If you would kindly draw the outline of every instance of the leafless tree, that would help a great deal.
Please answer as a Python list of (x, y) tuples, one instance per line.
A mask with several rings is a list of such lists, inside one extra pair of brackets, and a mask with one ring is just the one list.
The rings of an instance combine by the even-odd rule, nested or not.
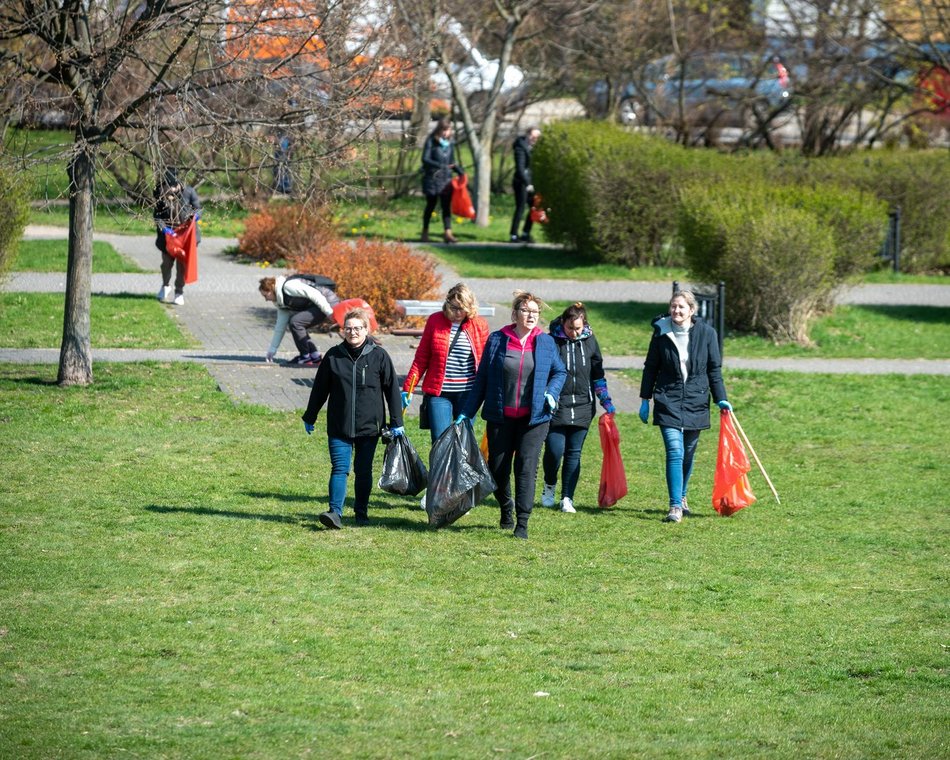
[(68, 166), (70, 212), (66, 296), (59, 370), (60, 385), (92, 383), (90, 328), (92, 240), (97, 175), (111, 171), (133, 202), (147, 200), (152, 180), (166, 165), (181, 165), (207, 186), (253, 194), (269, 190), (274, 162), (273, 137), (280, 130), (295, 134), (294, 164), (302, 196), (312, 196), (321, 185), (321, 171), (347, 158), (352, 142), (380, 110), (384, 99), (397, 96), (404, 83), (387, 75), (380, 63), (388, 54), (383, 9), (357, 0), (52, 0), (8, 0), (0, 8), (0, 83), (5, 94), (3, 120), (30, 121), (23, 105), (33, 100), (41, 113), (57, 109), (72, 128), (73, 141), (65, 149)]

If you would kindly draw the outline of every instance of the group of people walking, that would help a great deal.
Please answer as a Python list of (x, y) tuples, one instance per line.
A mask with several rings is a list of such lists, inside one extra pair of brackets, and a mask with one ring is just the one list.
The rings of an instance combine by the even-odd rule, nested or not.
[[(303, 421), (307, 434), (312, 433), (320, 410), (327, 405), (327, 436), (331, 467), (328, 510), (318, 517), (328, 528), (341, 528), (347, 479), (352, 461), (355, 483), (353, 509), (358, 526), (367, 524), (373, 460), (379, 439), (387, 427), (393, 436), (405, 435), (403, 415), (420, 383), (433, 443), (452, 425), (471, 424), (479, 411), (486, 423), (487, 463), (495, 482), (500, 527), (525, 540), (535, 499), (539, 462), (543, 462), (542, 505), (573, 514), (583, 446), (598, 403), (608, 415), (616, 411), (607, 386), (601, 351), (583, 303), (570, 304), (544, 332), (539, 321), (546, 304), (534, 293), (515, 291), (510, 324), (492, 332), (479, 314), (476, 296), (461, 282), (450, 289), (440, 310), (428, 318), (412, 363), (401, 387), (389, 354), (371, 337), (369, 314), (358, 308), (345, 315), (342, 342), (328, 350), (320, 363)], [(696, 317), (697, 303), (690, 291), (680, 291), (669, 301), (669, 313), (654, 320), (640, 391), (640, 419), (648, 424), (651, 398), (655, 425), (660, 428), (665, 449), (669, 509), (664, 520), (677, 523), (688, 513), (687, 491), (700, 431), (710, 427), (709, 394), (721, 409), (731, 409), (721, 375), (721, 360), (715, 330)], [(561, 496), (556, 498), (560, 472)]]

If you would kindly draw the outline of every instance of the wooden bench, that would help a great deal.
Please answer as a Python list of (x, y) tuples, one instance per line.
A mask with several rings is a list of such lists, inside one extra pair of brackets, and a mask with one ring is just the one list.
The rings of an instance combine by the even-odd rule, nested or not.
[[(441, 310), (445, 300), (433, 300), (427, 301), (419, 300), (401, 299), (396, 301), (396, 310), (399, 317), (414, 316), (422, 316), (427, 317)], [(420, 336), (424, 330), (416, 328), (400, 328), (392, 331), (394, 335)], [(477, 313), (483, 317), (494, 317), (496, 307), (480, 305)]]

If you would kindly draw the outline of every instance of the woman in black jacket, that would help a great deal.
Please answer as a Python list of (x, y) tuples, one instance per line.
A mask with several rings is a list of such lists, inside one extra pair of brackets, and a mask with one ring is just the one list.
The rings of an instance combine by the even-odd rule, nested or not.
[(454, 154), (453, 129), (450, 118), (441, 118), (423, 146), (422, 161), (423, 176), (422, 184), (426, 202), (423, 219), (422, 242), (429, 242), (429, 229), (430, 219), (437, 203), (441, 203), (442, 220), (444, 229), (444, 239), (446, 243), (457, 243), (451, 228), (452, 173), (462, 174), (462, 170), (456, 163)]
[(312, 434), (319, 411), (329, 399), (327, 433), (331, 467), (329, 486), (329, 509), (317, 516), (321, 523), (332, 530), (340, 528), (351, 458), (355, 475), (354, 513), (357, 525), (368, 525), (367, 508), (373, 480), (372, 466), (374, 456), (385, 419), (384, 403), (389, 408), (392, 435), (397, 436), (404, 434), (400, 390), (393, 364), (389, 354), (369, 336), (369, 315), (364, 309), (356, 308), (346, 313), (343, 331), (344, 341), (327, 350), (316, 374), (307, 409), (302, 417), (307, 434)]
[(560, 510), (566, 513), (575, 513), (573, 499), (579, 477), (582, 448), (595, 413), (594, 402), (595, 395), (607, 414), (613, 414), (615, 409), (608, 392), (599, 344), (588, 323), (586, 309), (582, 303), (575, 302), (550, 324), (549, 332), (554, 339), (567, 373), (545, 443), (543, 462), (544, 483), (541, 500), (542, 506), (554, 508), (559, 467), (563, 458), (563, 468)]
[(670, 313), (653, 321), (654, 332), (649, 347), (640, 387), (641, 405), (639, 415), (645, 425), (649, 420), (649, 398), (654, 400), (654, 424), (660, 427), (666, 451), (666, 477), (669, 495), (669, 511), (664, 521), (679, 522), (684, 514), (690, 514), (686, 499), (689, 480), (700, 431), (710, 427), (709, 406), (709, 392), (721, 410), (731, 410), (721, 375), (721, 360), (716, 331), (704, 322), (694, 319), (698, 303), (690, 291), (678, 291), (669, 302)]

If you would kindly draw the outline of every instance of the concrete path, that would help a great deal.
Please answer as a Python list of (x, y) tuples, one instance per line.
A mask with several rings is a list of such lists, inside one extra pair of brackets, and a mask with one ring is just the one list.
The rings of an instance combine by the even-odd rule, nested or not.
[[(275, 317), (274, 307), (262, 300), (256, 289), (261, 276), (280, 274), (286, 270), (239, 264), (223, 252), (237, 244), (233, 239), (205, 238), (199, 250), (199, 282), (187, 287), (184, 307), (166, 306), (172, 318), (201, 344), (201, 349), (181, 350), (95, 349), (93, 361), (195, 361), (206, 366), (224, 391), (235, 399), (282, 410), (298, 410), (306, 405), (314, 373), (313, 368), (297, 369), (264, 362), (263, 356), (269, 343)], [(529, 289), (551, 300), (664, 302), (669, 296), (670, 284), (647, 282), (585, 282), (565, 280), (501, 280), (474, 278), (467, 280), (481, 302), (496, 305), (496, 316), (489, 322), (494, 329), (506, 323), (512, 290)], [(950, 375), (950, 360), (879, 360), (753, 359), (727, 358), (723, 368), (806, 372), (878, 374), (885, 373)], [(151, 274), (93, 274), (93, 293), (155, 294), (162, 283), (157, 271), (159, 256), (152, 237), (96, 234), (95, 238), (110, 244)], [(950, 285), (864, 285), (841, 295), (843, 303), (950, 306)], [(638, 407), (638, 389), (616, 373), (620, 370), (642, 368), (643, 356), (606, 357), (609, 387), (619, 410), (632, 411)], [(12, 273), (2, 290), (13, 292), (65, 292), (64, 274)], [(417, 342), (416, 338), (385, 335), (380, 339), (401, 374), (409, 369)], [(59, 349), (0, 349), (0, 363), (57, 363)], [(66, 236), (63, 228), (28, 227), (24, 239), (61, 239)], [(446, 288), (460, 279), (451, 269), (439, 267)], [(285, 335), (280, 356), (288, 359), (295, 353), (291, 338)], [(314, 336), (322, 351), (339, 339), (334, 335)], [(416, 413), (419, 404), (411, 405), (409, 413)]]

